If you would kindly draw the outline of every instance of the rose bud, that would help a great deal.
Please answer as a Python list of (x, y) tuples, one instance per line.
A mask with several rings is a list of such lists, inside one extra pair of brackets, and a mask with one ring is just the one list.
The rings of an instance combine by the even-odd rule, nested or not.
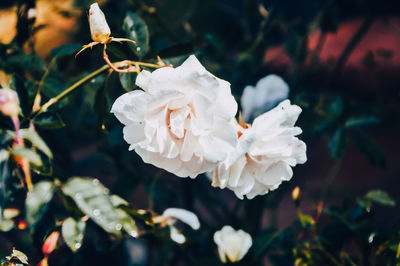
[(20, 109), (19, 107), (19, 103), (18, 96), (16, 92), (10, 89), (6, 88), (1, 88), (0, 91), (0, 112), (7, 116), (14, 117), (18, 115)]
[(292, 191), (291, 195), (292, 199), (297, 207), (298, 206), (299, 206), (300, 201), (301, 197), (301, 191), (299, 187), (297, 185)]
[(99, 3), (95, 3), (90, 6), (89, 13), (89, 21), (91, 36), (94, 42), (98, 42), (103, 43), (108, 39), (111, 33), (110, 29), (108, 25), (104, 14), (101, 10), (98, 4)]
[(230, 226), (226, 225), (220, 230), (214, 233), (214, 241), (217, 245), (218, 249), (218, 254), (220, 258), (221, 262), (226, 263), (228, 259), (232, 263), (240, 261), (246, 254), (252, 245), (252, 237), (247, 233), (242, 230), (235, 230)]
[(46, 239), (42, 247), (42, 253), (46, 256), (53, 252), (56, 247), (59, 237), (60, 232), (54, 231), (56, 232), (52, 232)]

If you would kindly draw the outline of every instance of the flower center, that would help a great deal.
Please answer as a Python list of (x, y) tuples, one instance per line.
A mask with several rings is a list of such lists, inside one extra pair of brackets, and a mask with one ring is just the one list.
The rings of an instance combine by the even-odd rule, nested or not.
[(178, 109), (173, 109), (175, 110), (168, 109), (166, 115), (166, 120), (168, 129), (171, 136), (172, 137), (177, 140), (183, 140), (186, 134), (187, 129), (189, 126), (189, 122), (191, 118), (192, 110), (189, 105), (187, 105), (183, 107)]

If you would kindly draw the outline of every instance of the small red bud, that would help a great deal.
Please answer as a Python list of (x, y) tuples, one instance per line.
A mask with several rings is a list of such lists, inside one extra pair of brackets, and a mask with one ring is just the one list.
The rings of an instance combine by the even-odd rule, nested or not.
[(53, 252), (56, 247), (59, 238), (59, 234), (61, 234), (57, 231), (53, 232), (52, 232), (46, 239), (42, 247), (42, 253), (46, 256)]

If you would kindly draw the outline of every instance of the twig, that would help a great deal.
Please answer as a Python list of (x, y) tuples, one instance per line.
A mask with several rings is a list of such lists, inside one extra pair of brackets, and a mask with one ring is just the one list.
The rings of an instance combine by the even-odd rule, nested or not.
[(334, 68), (333, 69), (331, 77), (328, 83), (329, 87), (335, 79), (339, 76), (342, 69), (351, 54), (356, 47), (358, 43), (359, 43), (370, 28), (374, 20), (374, 16), (373, 15), (369, 15), (363, 22), (348, 43), (344, 49), (342, 53), (338, 59), (336, 64)]

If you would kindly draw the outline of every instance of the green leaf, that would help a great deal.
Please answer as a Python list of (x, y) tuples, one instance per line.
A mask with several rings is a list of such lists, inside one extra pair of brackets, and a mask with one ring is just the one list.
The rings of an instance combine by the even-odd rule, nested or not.
[(63, 84), (57, 79), (53, 77), (47, 77), (44, 81), (43, 87), (42, 88), (42, 92), (46, 97), (51, 98), (56, 96), (62, 92), (66, 86)]
[(35, 147), (41, 151), (47, 156), (50, 158), (53, 158), (52, 152), (51, 151), (47, 145), (39, 135), (35, 131), (28, 129), (21, 129), (20, 132), (21, 135), (24, 139), (29, 141)]
[(365, 198), (370, 200), (376, 203), (387, 206), (395, 206), (395, 201), (390, 197), (388, 193), (381, 190), (371, 190), (373, 191), (369, 191), (365, 196)]
[(305, 214), (301, 213), (300, 212), (298, 216), (299, 220), (299, 221), (302, 227), (305, 228), (309, 227), (315, 224), (315, 222), (312, 216)]
[(33, 227), (41, 218), (47, 208), (47, 204), (52, 198), (54, 193), (55, 187), (53, 183), (49, 181), (41, 181), (36, 184), (31, 192), (29, 192), (25, 202), (26, 214), (26, 220), (29, 226)]
[(62, 119), (58, 114), (50, 112), (46, 112), (41, 114), (34, 120), (35, 125), (36, 125), (42, 129), (58, 129), (64, 127), (65, 125)]
[(11, 150), (11, 154), (14, 156), (15, 156), (27, 159), (30, 163), (37, 166), (41, 166), (42, 165), (42, 161), (39, 154), (32, 150), (24, 147), (18, 146), (19, 147), (15, 147)]
[(345, 123), (345, 127), (349, 128), (358, 127), (363, 127), (376, 125), (380, 123), (380, 122), (379, 118), (371, 116), (360, 116), (358, 117), (351, 117), (347, 119)]
[(354, 142), (357, 146), (362, 154), (373, 164), (376, 166), (384, 168), (386, 163), (385, 160), (385, 155), (383, 150), (379, 144), (373, 139), (364, 133), (358, 130), (353, 130), (353, 138)]
[(348, 140), (347, 135), (343, 129), (339, 127), (333, 134), (329, 142), (329, 152), (332, 158), (334, 159), (338, 159), (343, 156), (345, 150), (347, 145)]
[(62, 45), (51, 50), (51, 57), (60, 56), (65, 56), (73, 54), (79, 51), (82, 47), (82, 45), (80, 44), (64, 44), (66, 45)]
[(43, 154), (40, 154), (42, 165), (39, 166), (31, 164), (31, 170), (40, 175), (47, 176), (52, 176), (53, 172), (53, 169), (51, 159)]
[(127, 214), (124, 210), (120, 209), (116, 209), (116, 210), (120, 224), (121, 224), (123, 229), (131, 236), (133, 237), (137, 237), (138, 233), (138, 229), (135, 223), (135, 222), (131, 216)]
[(84, 221), (77, 221), (71, 217), (69, 217), (63, 222), (61, 231), (64, 240), (72, 252), (76, 252), (82, 245), (82, 241), (83, 241), (86, 224)]
[(81, 177), (74, 177), (69, 179), (62, 188), (63, 192), (74, 200), (78, 207), (96, 223), (106, 231), (117, 235), (121, 234), (122, 225), (119, 219), (119, 215), (113, 205), (108, 195), (108, 190), (96, 179)]
[(123, 22), (123, 29), (126, 33), (129, 38), (137, 42), (137, 44), (129, 44), (135, 54), (139, 57), (143, 57), (147, 53), (149, 46), (149, 33), (148, 28), (144, 20), (140, 17), (134, 13), (130, 11), (128, 11), (126, 16)]
[(331, 102), (329, 108), (329, 113), (334, 117), (339, 117), (342, 113), (344, 108), (344, 104), (342, 99), (340, 96), (336, 96)]
[(126, 91), (132, 91), (135, 87), (135, 83), (137, 75), (137, 74), (133, 72), (129, 72), (127, 73), (119, 73), (119, 79), (122, 86)]
[(3, 217), (4, 218), (0, 218), (0, 231), (3, 232), (7, 232), (13, 229), (14, 228), (14, 224), (12, 220), (8, 219)]
[(18, 259), (21, 263), (25, 264), (29, 264), (28, 261), (28, 257), (22, 252), (18, 250), (14, 249), (13, 250), (13, 251), (11, 255), (12, 258), (14, 258)]
[(111, 194), (110, 199), (114, 207), (124, 206), (124, 208), (122, 209), (116, 209), (119, 218), (122, 225), (122, 227), (127, 233), (133, 237), (136, 237), (138, 234), (138, 229), (136, 225), (134, 219), (133, 221), (132, 217), (124, 210), (129, 208), (132, 211), (129, 207), (129, 203), (127, 201), (120, 197), (116, 195), (112, 195)]
[(129, 204), (127, 201), (117, 195), (114, 195), (114, 194), (110, 196), (110, 199), (114, 207), (117, 207), (121, 205), (126, 206), (130, 205)]

